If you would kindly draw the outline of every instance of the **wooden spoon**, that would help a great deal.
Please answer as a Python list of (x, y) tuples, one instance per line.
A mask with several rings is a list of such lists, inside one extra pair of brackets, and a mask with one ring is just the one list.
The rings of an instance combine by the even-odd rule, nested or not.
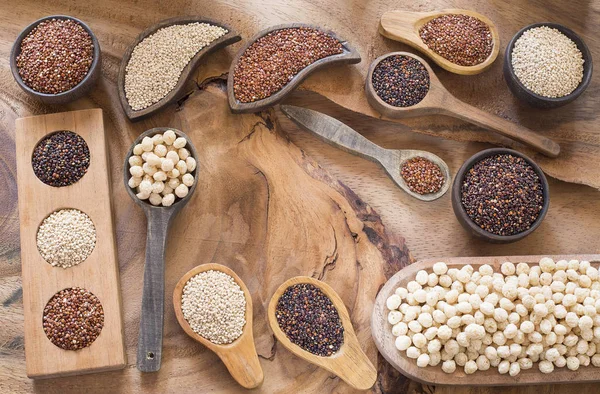
[[(436, 63), (443, 68), (453, 73), (465, 75), (472, 75), (480, 73), (489, 68), (495, 60), (499, 52), (500, 43), (497, 29), (493, 22), (483, 15), (474, 11), (462, 9), (446, 9), (441, 11), (425, 12), (390, 11), (383, 14), (380, 21), (379, 32), (384, 36), (391, 39), (405, 43), (424, 53), (428, 56)], [(492, 36), (493, 46), (492, 51), (486, 60), (479, 64), (472, 66), (462, 66), (451, 62), (433, 51), (424, 43), (419, 34), (419, 31), (423, 25), (433, 19), (446, 14), (461, 14), (471, 16), (476, 18), (488, 25)]]
[(172, 205), (168, 207), (151, 205), (148, 201), (140, 200), (136, 195), (135, 191), (129, 187), (128, 182), (130, 177), (129, 168), (129, 159), (133, 154), (133, 147), (138, 144), (147, 136), (151, 137), (156, 134), (165, 132), (167, 130), (173, 130), (178, 137), (183, 137), (188, 141), (186, 146), (193, 158), (198, 159), (197, 151), (188, 136), (176, 129), (164, 127), (158, 127), (146, 131), (137, 138), (126, 156), (124, 167), (124, 180), (127, 191), (136, 204), (142, 207), (147, 219), (146, 262), (145, 260), (143, 293), (141, 317), (138, 341), (137, 358), (137, 368), (143, 372), (154, 372), (159, 370), (161, 365), (164, 312), (164, 266), (166, 243), (169, 228), (174, 218), (189, 201), (196, 188), (198, 181), (197, 177), (198, 167), (192, 172), (195, 180), (186, 197), (179, 199)]
[[(268, 311), (269, 324), (279, 342), (295, 355), (323, 368), (336, 375), (354, 388), (360, 390), (368, 390), (375, 384), (377, 377), (377, 371), (361, 348), (353, 329), (349, 315), (342, 300), (332, 288), (324, 282), (305, 276), (298, 276), (285, 281), (275, 292), (269, 304)], [(337, 310), (344, 328), (344, 342), (340, 349), (331, 356), (327, 357), (318, 356), (305, 350), (291, 342), (279, 326), (276, 316), (276, 307), (279, 299), (285, 290), (291, 285), (306, 283), (316, 286), (330, 299)]]
[[(334, 118), (310, 109), (287, 105), (280, 105), (282, 112), (300, 126), (312, 132), (326, 142), (345, 151), (373, 161), (378, 163), (385, 169), (389, 176), (403, 191), (420, 200), (431, 201), (443, 196), (449, 188), (451, 177), (447, 164), (439, 157), (429, 152), (418, 150), (399, 150), (385, 149), (370, 141), (348, 126)], [(438, 165), (445, 179), (443, 184), (439, 191), (423, 195), (414, 192), (409, 188), (401, 174), (401, 166), (405, 161), (416, 157), (423, 157)]]
[[(371, 106), (385, 116), (391, 118), (403, 118), (439, 114), (454, 117), (494, 131), (504, 136), (520, 142), (549, 157), (557, 157), (560, 152), (560, 146), (555, 142), (524, 127), (483, 111), (459, 100), (445, 89), (429, 65), (422, 58), (407, 52), (393, 52), (375, 59), (371, 65), (366, 79), (365, 88), (367, 99)], [(408, 56), (416, 59), (422, 63), (429, 73), (430, 83), (429, 91), (422, 101), (410, 107), (398, 107), (390, 105), (381, 99), (375, 91), (372, 81), (373, 72), (378, 63), (388, 57), (397, 55)]]
[[(173, 293), (173, 304), (178, 322), (188, 335), (218, 355), (225, 365), (234, 379), (242, 386), (249, 389), (257, 387), (263, 382), (264, 376), (255, 347), (253, 335), (253, 315), (252, 298), (246, 286), (236, 273), (227, 267), (219, 264), (210, 263), (197, 266), (186, 273), (178, 282)], [(183, 288), (190, 278), (198, 274), (209, 270), (220, 271), (232, 277), (244, 292), (246, 300), (246, 322), (241, 336), (232, 343), (224, 345), (215, 344), (196, 333), (191, 327), (185, 318), (181, 307)]]

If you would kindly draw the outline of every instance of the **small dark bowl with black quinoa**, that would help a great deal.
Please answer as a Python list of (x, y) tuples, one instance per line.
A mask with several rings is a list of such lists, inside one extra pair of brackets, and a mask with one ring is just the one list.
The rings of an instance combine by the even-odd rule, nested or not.
[(514, 150), (502, 148), (492, 148), (480, 152), (474, 155), (463, 164), (456, 175), (452, 188), (452, 207), (459, 222), (468, 233), (477, 238), (492, 243), (511, 243), (523, 239), (539, 227), (549, 208), (550, 199), (548, 182), (540, 167), (527, 156)]
[[(100, 45), (96, 37), (92, 31), (85, 23), (78, 19), (70, 16), (60, 15), (52, 15), (37, 20), (29, 25), (21, 31), (14, 43), (10, 55), (10, 65), (13, 76), (17, 83), (25, 92), (46, 104), (64, 104), (75, 100), (85, 95), (96, 83), (101, 73), (101, 50)], [(22, 44), (24, 39), (43, 22), (47, 23), (53, 20), (70, 20), (81, 26), (91, 40), (93, 46), (91, 63), (84, 77), (71, 87), (65, 90), (61, 90), (55, 93), (42, 92), (33, 88), (24, 81), (20, 73), (18, 62), (18, 58), (22, 51)]]

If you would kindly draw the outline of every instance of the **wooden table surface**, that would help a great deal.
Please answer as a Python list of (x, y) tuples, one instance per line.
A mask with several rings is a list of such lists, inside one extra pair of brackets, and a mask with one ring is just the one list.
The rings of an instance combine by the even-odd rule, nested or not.
[[(138, 1), (125, 3), (115, 0), (97, 3), (78, 0), (9, 2), (0, 0), (0, 247), (0, 393), (51, 392), (78, 392), (82, 390), (58, 379), (36, 383), (26, 377), (22, 335), (23, 317), (14, 135), (14, 121), (17, 117), (76, 109), (100, 107), (104, 110), (109, 134), (116, 138), (110, 143), (111, 159), (121, 160), (127, 147), (119, 145), (123, 135), (132, 136), (167, 119), (160, 114), (134, 126), (125, 119), (117, 99), (115, 83), (119, 60), (126, 47), (141, 30), (161, 19), (184, 14), (198, 14), (210, 17), (226, 16), (228, 21), (246, 36), (275, 23), (299, 21), (328, 24), (329, 18), (338, 18), (344, 22), (346, 36), (352, 31), (353, 19), (361, 20), (361, 15), (380, 14), (388, 10), (405, 8), (425, 10), (454, 7), (471, 8), (490, 15), (497, 23), (512, 24), (501, 37), (504, 46), (520, 26), (543, 20), (563, 23), (579, 32), (588, 32), (586, 38), (594, 56), (598, 56), (598, 37), (591, 37), (600, 24), (600, 3), (592, 1), (459, 1), (362, 1), (337, 2), (333, 12), (328, 12), (320, 1), (265, 0), (260, 7), (238, 1)], [(460, 256), (600, 253), (600, 193), (595, 188), (550, 179), (551, 203), (547, 217), (538, 230), (525, 240), (509, 245), (491, 245), (469, 238), (453, 216), (449, 194), (432, 203), (419, 202), (398, 189), (376, 164), (335, 149), (296, 127), (279, 113), (281, 127), (295, 144), (356, 193), (379, 213), (387, 230), (404, 238), (415, 259), (439, 256)], [(20, 30), (33, 20), (49, 14), (67, 14), (82, 18), (97, 32), (104, 52), (103, 79), (89, 97), (65, 106), (46, 107), (36, 102), (20, 91), (10, 74), (8, 56), (12, 42)], [(464, 136), (475, 131), (466, 124), (440, 117), (408, 122), (409, 127), (354, 113), (312, 92), (297, 92), (289, 101), (336, 116), (376, 143), (385, 147), (429, 150), (446, 160), (453, 174), (471, 154), (492, 146), (484, 143), (455, 141), (411, 132), (411, 127), (420, 127), (445, 136), (455, 133)], [(584, 152), (593, 152), (599, 144), (597, 120), (599, 88), (596, 77), (587, 91), (574, 105), (555, 112), (530, 111), (510, 97), (502, 79), (501, 56), (485, 77), (488, 83), (481, 89), (465, 79), (442, 73), (452, 92), (472, 104), (497, 113), (533, 115), (523, 120), (531, 129), (552, 128), (549, 119), (568, 125), (570, 135), (580, 126), (586, 131), (570, 144)], [(426, 387), (414, 383), (408, 385), (409, 392), (456, 394), (477, 393), (597, 393), (598, 385), (539, 386), (518, 388)], [(127, 239), (131, 226), (129, 220), (143, 224), (143, 217), (140, 211), (116, 219), (119, 259), (122, 268), (133, 256), (143, 253), (143, 247)], [(156, 383), (156, 391), (198, 392), (189, 386), (182, 389), (178, 383), (188, 371), (173, 371), (167, 382), (153, 382), (151, 377), (145, 379), (144, 390), (149, 392)], [(591, 167), (597, 168), (598, 160), (566, 154), (560, 178), (578, 180), (582, 160), (588, 160)], [(103, 392), (111, 373), (88, 376), (89, 392)], [(139, 392), (141, 388), (124, 380), (118, 391), (125, 393)], [(364, 56), (377, 56), (375, 45), (359, 49)], [(200, 69), (198, 80), (215, 73), (210, 67)], [(503, 87), (495, 98), (490, 98), (490, 86)], [(134, 269), (141, 273), (143, 259), (136, 257)], [(224, 62), (233, 55), (228, 52), (215, 57)], [(126, 330), (127, 336), (137, 336), (137, 327)], [(129, 353), (130, 368), (135, 368), (134, 353)], [(600, 179), (600, 174), (587, 173), (588, 179)], [(318, 75), (307, 82), (308, 86), (320, 81)], [(221, 392), (221, 387), (209, 387), (212, 392)], [(361, 90), (342, 94), (363, 94)], [(339, 103), (345, 102), (335, 95), (334, 100)], [(306, 20), (310, 14), (317, 20)], [(392, 387), (386, 392), (399, 392)], [(579, 164), (570, 166), (571, 159)], [(111, 176), (121, 176), (116, 170)], [(405, 47), (389, 45), (395, 49)]]

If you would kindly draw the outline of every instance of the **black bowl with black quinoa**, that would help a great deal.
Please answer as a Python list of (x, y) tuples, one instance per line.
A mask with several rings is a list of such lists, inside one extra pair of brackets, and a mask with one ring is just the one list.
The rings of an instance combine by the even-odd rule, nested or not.
[(455, 215), (462, 226), (475, 237), (493, 243), (508, 243), (517, 241), (532, 233), (541, 223), (545, 216), (549, 207), (549, 188), (547, 180), (539, 166), (528, 157), (514, 150), (501, 148), (495, 148), (479, 152), (467, 160), (458, 172), (453, 185), (452, 196), (452, 204)]

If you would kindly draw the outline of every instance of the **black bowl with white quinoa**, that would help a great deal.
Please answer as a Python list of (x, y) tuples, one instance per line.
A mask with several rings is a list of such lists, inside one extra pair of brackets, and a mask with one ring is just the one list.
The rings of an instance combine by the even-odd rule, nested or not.
[[(35, 21), (22, 30), (15, 41), (11, 50), (10, 59), (10, 65), (13, 76), (18, 84), (25, 92), (34, 97), (47, 104), (64, 104), (75, 100), (86, 94), (96, 84), (101, 72), (101, 50), (100, 45), (96, 37), (92, 31), (85, 23), (78, 19), (70, 16), (62, 15), (51, 15)], [(40, 91), (33, 88), (23, 80), (18, 64), (18, 58), (22, 51), (23, 40), (35, 29), (43, 22), (47, 23), (55, 20), (70, 20), (81, 26), (91, 40), (93, 47), (91, 64), (84, 77), (73, 86), (66, 90), (55, 93), (49, 93)], [(48, 44), (44, 41), (44, 45)]]
[[(581, 95), (586, 89), (591, 81), (593, 68), (592, 56), (586, 44), (575, 32), (564, 26), (556, 23), (544, 22), (529, 25), (517, 32), (506, 47), (503, 69), (504, 78), (511, 92), (518, 98), (533, 107), (540, 108), (556, 108), (567, 104), (573, 101)], [(539, 94), (528, 88), (518, 77), (519, 72), (515, 70), (513, 62), (513, 51), (518, 41), (525, 32), (541, 27), (546, 27), (557, 30), (573, 42), (581, 54), (583, 61), (583, 72), (576, 88), (567, 94), (563, 92), (558, 92), (560, 97), (551, 97), (551, 92), (547, 95)], [(536, 59), (531, 65), (538, 70), (541, 59)], [(551, 44), (556, 45), (563, 40), (553, 40)], [(526, 51), (531, 54), (535, 51)]]

